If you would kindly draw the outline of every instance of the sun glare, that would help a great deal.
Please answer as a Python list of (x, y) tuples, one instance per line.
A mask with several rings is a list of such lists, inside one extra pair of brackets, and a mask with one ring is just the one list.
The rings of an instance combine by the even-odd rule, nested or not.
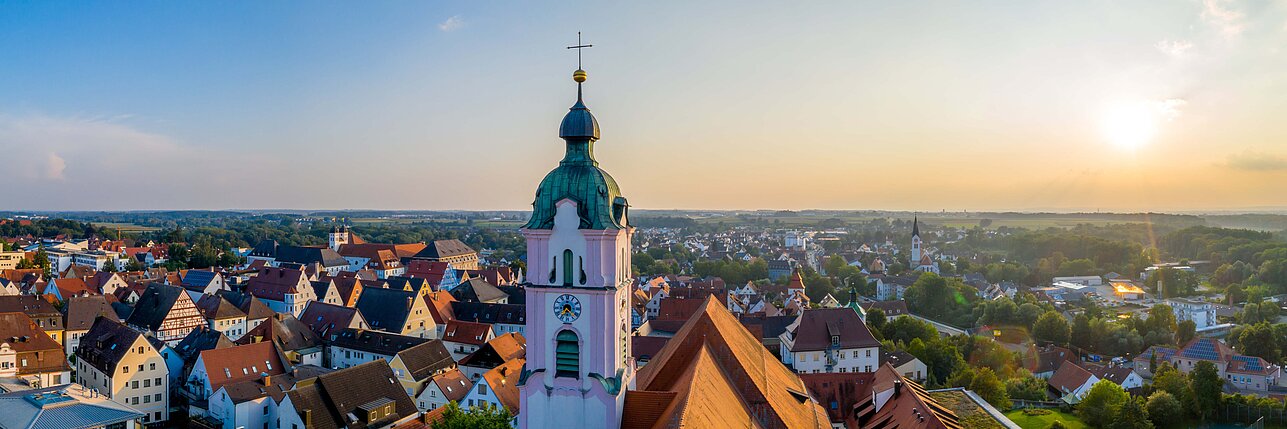
[(1149, 142), (1156, 134), (1159, 117), (1157, 110), (1148, 103), (1138, 102), (1113, 105), (1106, 109), (1101, 120), (1101, 127), (1105, 138), (1116, 146), (1126, 149), (1135, 149)]

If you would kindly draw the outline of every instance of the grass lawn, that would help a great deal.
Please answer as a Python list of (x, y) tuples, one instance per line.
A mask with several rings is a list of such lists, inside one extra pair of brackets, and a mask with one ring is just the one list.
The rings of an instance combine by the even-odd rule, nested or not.
[(1025, 429), (1044, 429), (1050, 426), (1054, 421), (1059, 420), (1063, 422), (1065, 426), (1071, 429), (1082, 429), (1089, 427), (1073, 414), (1059, 412), (1058, 410), (1051, 410), (1050, 414), (1034, 416), (1029, 416), (1024, 414), (1023, 410), (1014, 410), (1006, 413), (1006, 416), (1016, 424)]

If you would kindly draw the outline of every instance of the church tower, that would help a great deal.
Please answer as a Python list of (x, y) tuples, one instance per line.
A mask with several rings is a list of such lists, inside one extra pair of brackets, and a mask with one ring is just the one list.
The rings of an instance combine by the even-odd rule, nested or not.
[(347, 226), (343, 225), (338, 225), (333, 228), (328, 237), (328, 242), (330, 250), (338, 251), (342, 245), (349, 244), (350, 240), (350, 233)]
[(914, 269), (921, 264), (922, 246), (922, 241), (919, 234), (918, 222), (918, 218), (914, 217), (911, 241), (911, 245), (910, 262), (908, 266)]
[(630, 241), (634, 229), (628, 224), (628, 205), (612, 176), (600, 168), (594, 157), (594, 145), (601, 135), (597, 121), (583, 102), (581, 86), (587, 75), (580, 68), (572, 75), (578, 86), (577, 100), (560, 124), (559, 135), (565, 142), (565, 156), (556, 168), (546, 175), (536, 190), (532, 216), (521, 230), (527, 240), (526, 309), (527, 362), (520, 381), (520, 429), (588, 427), (619, 428), (625, 394), (634, 384), (635, 369), (630, 355), (628, 302), (632, 286)]

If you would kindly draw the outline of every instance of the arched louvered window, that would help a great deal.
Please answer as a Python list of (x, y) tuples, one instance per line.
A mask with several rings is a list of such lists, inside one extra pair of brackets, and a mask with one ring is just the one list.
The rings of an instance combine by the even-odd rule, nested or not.
[(574, 266), (573, 261), (574, 260), (572, 251), (569, 249), (565, 249), (563, 253), (563, 286), (573, 286), (573, 270)]
[(573, 332), (569, 330), (561, 330), (556, 337), (556, 377), (562, 377), (579, 378), (579, 351), (578, 336)]

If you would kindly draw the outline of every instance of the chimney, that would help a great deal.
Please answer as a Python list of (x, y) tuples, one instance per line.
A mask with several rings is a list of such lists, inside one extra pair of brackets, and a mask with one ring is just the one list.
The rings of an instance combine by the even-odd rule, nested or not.
[(312, 422), (312, 409), (303, 409), (303, 422), (305, 427), (313, 427)]
[(894, 390), (894, 394), (896, 395), (900, 393), (903, 386), (903, 381), (901, 380), (896, 380), (895, 379), (893, 388)]

